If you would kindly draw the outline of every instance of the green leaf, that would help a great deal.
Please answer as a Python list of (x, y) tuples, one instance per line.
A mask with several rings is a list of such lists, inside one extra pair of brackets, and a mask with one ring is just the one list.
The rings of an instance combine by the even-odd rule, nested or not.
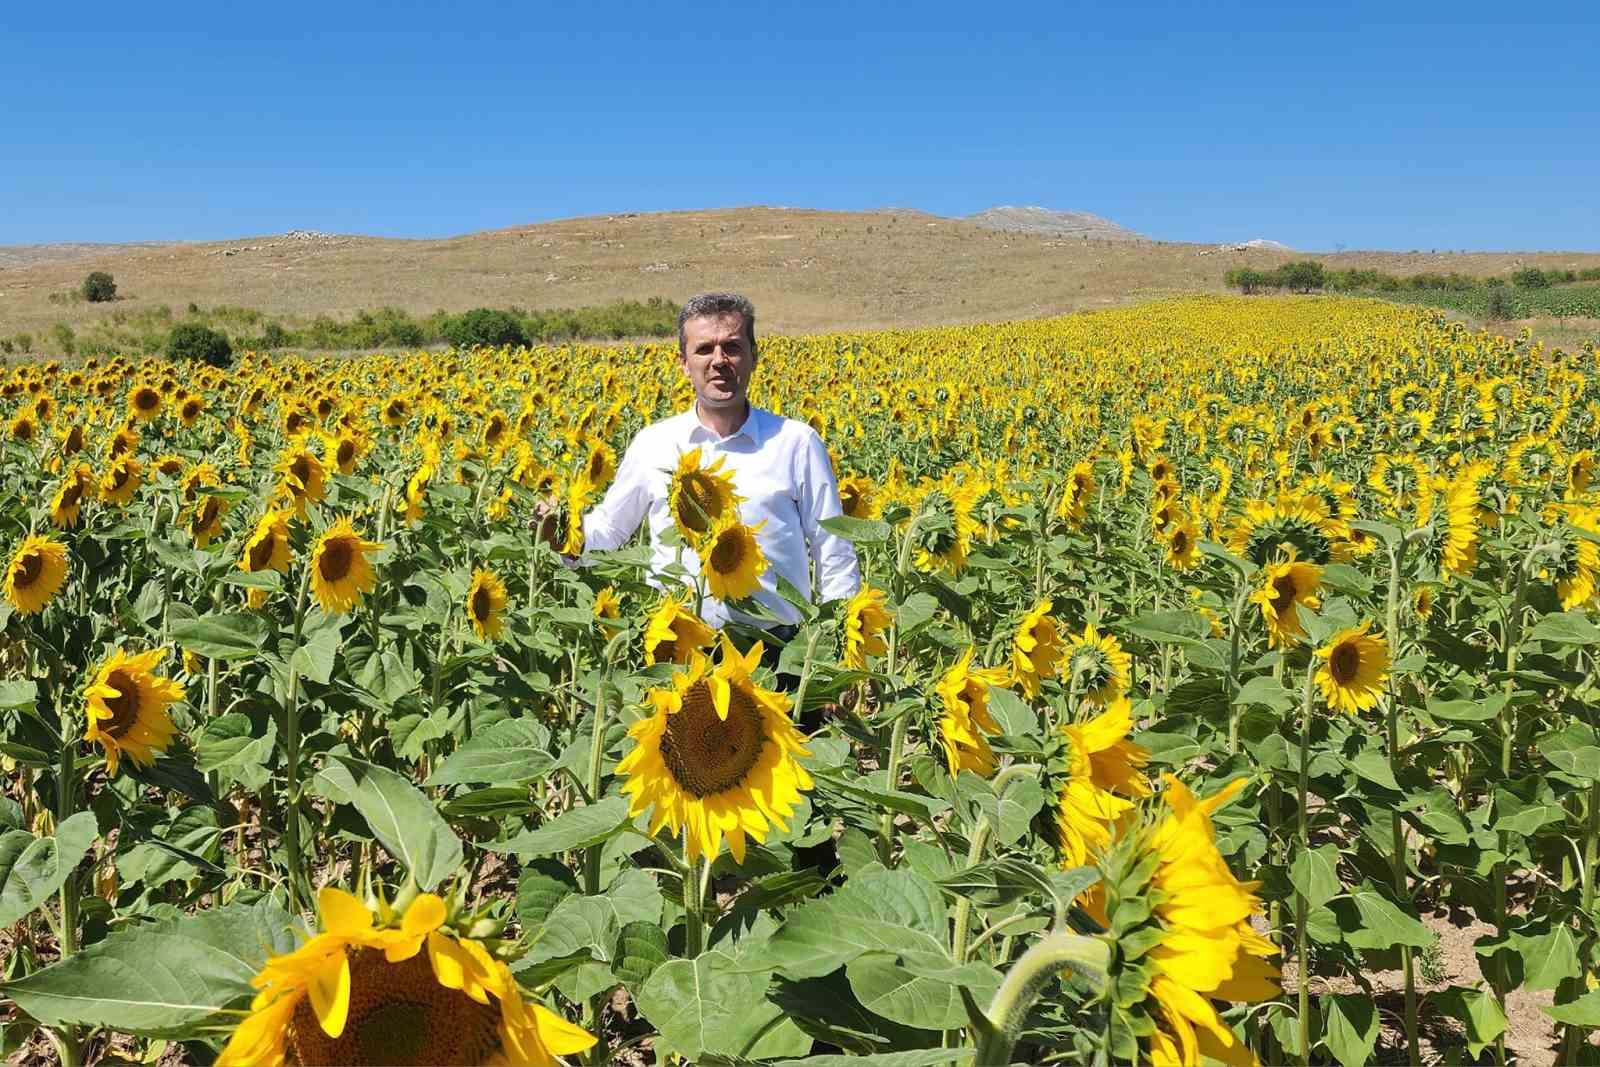
[(119, 930), (63, 961), (0, 988), (32, 1018), (46, 1025), (97, 1025), (132, 1033), (159, 1033), (190, 1028), (229, 1005), (247, 1003), (255, 991), (250, 983), (268, 956), (286, 953), (295, 946), (291, 916), (273, 906), (232, 904), (170, 921)]
[(613, 957), (612, 970), (630, 991), (638, 991), (658, 966), (666, 962), (670, 955), (666, 935), (658, 923), (632, 922), (619, 929)]
[(522, 784), (539, 777), (547, 772), (555, 761), (548, 751), (550, 737), (548, 729), (536, 720), (528, 717), (501, 720), (467, 741), (440, 765), (424, 784), (429, 787), (446, 785), (486, 783), (500, 785)]
[(258, 657), (267, 641), (270, 629), (267, 619), (256, 612), (210, 613), (197, 619), (173, 622), (168, 633), (178, 645), (199, 656), (224, 661)]
[(1512, 933), (1511, 940), (1521, 955), (1524, 963), (1523, 988), (1531, 991), (1556, 990), (1564, 979), (1579, 977), (1583, 970), (1574, 933), (1568, 925), (1557, 923), (1547, 930), (1517, 931)]
[(674, 959), (657, 966), (635, 997), (640, 1012), (660, 1033), (671, 1050), (695, 1063), (703, 1059), (706, 1052), (753, 1059), (776, 1055), (805, 1055), (813, 1042), (765, 996), (770, 974), (745, 972), (736, 968), (732, 958), (719, 950), (712, 950), (692, 959)]
[(429, 799), (405, 778), (391, 770), (338, 755), (338, 763), (327, 766), (321, 773), (341, 789), (365, 819), (382, 846), (408, 870), (422, 890), (431, 890), (460, 866), (463, 856), (462, 844)]
[(892, 527), (886, 522), (880, 520), (862, 519), (842, 515), (821, 520), (820, 525), (832, 533), (855, 544), (881, 544), (887, 542), (892, 535)]
[(30, 913), (59, 889), (87, 853), (99, 833), (93, 813), (79, 812), (58, 825), (55, 838), (37, 838), (23, 830), (8, 831), (0, 836), (0, 928), (8, 927)]
[(956, 1029), (966, 1026), (967, 1018), (960, 990), (966, 987), (980, 1003), (988, 1004), (1002, 981), (999, 972), (983, 964), (968, 964), (958, 968), (946, 956), (936, 955), (930, 958), (942, 961), (944, 968), (917, 973), (890, 953), (873, 952), (862, 955), (847, 965), (846, 974), (855, 995), (868, 1010), (900, 1024), (926, 1030)]
[(821, 977), (868, 951), (943, 953), (948, 910), (937, 886), (909, 869), (888, 870), (874, 864), (856, 871), (837, 892), (793, 910), (763, 948), (753, 950), (751, 968), (776, 970), (793, 979)]
[(196, 764), (203, 773), (234, 765), (263, 765), (270, 758), (275, 741), (276, 727), (273, 720), (268, 719), (264, 736), (257, 738), (252, 735), (252, 721), (243, 713), (233, 712), (221, 716), (206, 723), (197, 743)]
[(1323, 1041), (1343, 1067), (1362, 1067), (1370, 1062), (1381, 1028), (1375, 1003), (1369, 996), (1358, 994), (1337, 994), (1321, 998), (1324, 1017)]
[(1529, 637), (1534, 640), (1564, 646), (1582, 647), (1600, 643), (1600, 628), (1591, 623), (1581, 612), (1567, 612), (1547, 615), (1539, 619), (1530, 632)]
[(562, 899), (577, 892), (577, 886), (573, 873), (555, 861), (536, 860), (526, 866), (519, 879), (516, 906), (517, 917), (524, 929), (531, 930), (542, 925)]
[(1295, 706), (1297, 696), (1270, 675), (1253, 677), (1241, 687), (1233, 698), (1233, 705), (1257, 705), (1266, 707), (1278, 712), (1287, 712)]
[(1009, 845), (1020, 840), (1028, 833), (1031, 822), (1049, 799), (1042, 785), (1034, 778), (1016, 778), (1006, 783), (1003, 794), (996, 798), (991, 814), (995, 845)]
[(1600, 781), (1600, 737), (1592, 727), (1582, 723), (1572, 723), (1560, 731), (1545, 735), (1537, 743), (1538, 750), (1553, 766), (1567, 773), (1591, 782)]
[(1359, 929), (1345, 931), (1345, 941), (1353, 947), (1361, 949), (1388, 949), (1403, 945), (1419, 948), (1428, 948), (1438, 939), (1424, 924), (1401, 910), (1368, 881), (1350, 895), (1361, 920)]
[(883, 789), (859, 779), (847, 779), (841, 774), (825, 771), (813, 771), (813, 776), (824, 791), (830, 791), (867, 804), (887, 808), (893, 811), (929, 820), (949, 807), (948, 803), (940, 799), (894, 790)]
[(1562, 821), (1565, 817), (1565, 811), (1556, 799), (1547, 782), (1537, 776), (1509, 782), (1496, 786), (1494, 792), (1494, 818), (1490, 827), (1498, 832), (1517, 834), (1529, 834), (1548, 824)]
[(1199, 613), (1186, 610), (1166, 610), (1144, 613), (1120, 624), (1118, 628), (1130, 634), (1158, 643), (1167, 643), (1203, 640), (1211, 634), (1209, 621)]
[(341, 629), (336, 616), (304, 637), (302, 643), (293, 653), (289, 660), (291, 670), (297, 671), (302, 678), (320, 684), (328, 684), (332, 676), (336, 658), (342, 640)]
[(1571, 1001), (1544, 1007), (1545, 1013), (1558, 1022), (1579, 1027), (1600, 1027), (1600, 990), (1592, 990)]
[(1289, 873), (1290, 879), (1296, 890), (1306, 898), (1309, 909), (1317, 909), (1343, 892), (1337, 871), (1339, 856), (1338, 848), (1332, 844), (1326, 844), (1316, 849), (1300, 852), (1291, 865)]
[(620, 796), (609, 796), (596, 803), (571, 809), (534, 830), (526, 830), (509, 840), (488, 845), (492, 850), (524, 857), (538, 857), (591, 846), (605, 840), (628, 822), (629, 800)]
[(1056, 896), (1049, 873), (1030, 861), (1012, 856), (979, 863), (939, 879), (936, 884), (953, 895), (966, 897), (983, 906), (998, 906), (1034, 894), (1048, 901)]
[(1491, 720), (1497, 718), (1507, 702), (1506, 694), (1496, 693), (1481, 700), (1473, 699), (1451, 700), (1444, 701), (1432, 700), (1427, 705), (1427, 712), (1432, 718), (1449, 722), (1477, 722)]
[(16, 710), (31, 713), (35, 708), (37, 696), (37, 685), (34, 681), (14, 680), (0, 680), (0, 710)]
[(1002, 733), (1011, 737), (1038, 737), (1041, 732), (1040, 715), (1012, 690), (995, 687), (990, 690), (988, 707), (991, 714), (1000, 725)]
[(1375, 748), (1367, 748), (1344, 762), (1348, 768), (1361, 778), (1374, 783), (1390, 791), (1399, 792), (1400, 787), (1394, 776), (1389, 759)]
[(1456, 1019), (1465, 1025), (1468, 1050), (1476, 1058), (1506, 1030), (1506, 1019), (1496, 999), (1489, 990), (1453, 986), (1447, 989), (1427, 994), (1429, 1001), (1435, 1009), (1448, 1017)]

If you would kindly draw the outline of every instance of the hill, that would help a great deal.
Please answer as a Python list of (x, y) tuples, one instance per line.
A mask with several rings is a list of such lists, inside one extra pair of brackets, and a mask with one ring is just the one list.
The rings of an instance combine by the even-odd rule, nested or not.
[[(1099, 307), (1175, 292), (1222, 292), (1224, 271), (1236, 266), (1272, 267), (1296, 257), (1280, 250), (1005, 231), (914, 211), (836, 212), (766, 207), (598, 216), (534, 224), (427, 241), (303, 232), (216, 242), (77, 248), (70, 254), (0, 255), (0, 337), (167, 304), (178, 312), (189, 304), (246, 306), (274, 315), (343, 315), (388, 304), (417, 314), (487, 305), (547, 309), (662, 296), (679, 300), (703, 289), (730, 288), (748, 293), (760, 310), (762, 329), (799, 332), (1019, 318)], [(1529, 265), (1580, 268), (1600, 265), (1600, 253), (1345, 253), (1318, 257), (1331, 267), (1369, 266), (1399, 274), (1428, 270), (1492, 275)], [(71, 296), (88, 270), (113, 272), (120, 298), (112, 304), (75, 303)]]
[(1087, 212), (1053, 210), (1035, 206), (1025, 207), (1000, 206), (967, 216), (966, 220), (982, 227), (995, 230), (1108, 240), (1148, 240), (1148, 238), (1111, 221)]

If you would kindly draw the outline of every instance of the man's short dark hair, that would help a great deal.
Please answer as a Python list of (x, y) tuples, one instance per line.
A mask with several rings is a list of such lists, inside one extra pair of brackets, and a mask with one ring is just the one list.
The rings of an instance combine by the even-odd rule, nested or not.
[(683, 306), (678, 315), (678, 335), (680, 354), (684, 352), (686, 344), (685, 323), (690, 319), (704, 317), (719, 317), (731, 314), (741, 315), (747, 342), (753, 352), (755, 348), (755, 310), (752, 303), (744, 296), (729, 292), (708, 292), (691, 297)]

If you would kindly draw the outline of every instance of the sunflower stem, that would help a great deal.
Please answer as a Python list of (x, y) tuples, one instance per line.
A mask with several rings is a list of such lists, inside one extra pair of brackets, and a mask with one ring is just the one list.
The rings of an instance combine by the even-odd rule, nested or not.
[[(1060, 971), (1072, 969), (1103, 982), (1109, 961), (1110, 951), (1106, 941), (1057, 929), (1027, 951), (1009, 970), (986, 1010), (972, 1020), (977, 1054), (973, 1063), (984, 1065), (1010, 1064), (1012, 1052), (1028, 1012), (1036, 1001), (1050, 978)], [(975, 1010), (969, 999), (969, 1014)]]
[(299, 912), (302, 897), (301, 849), (299, 817), (300, 763), (299, 699), (300, 681), (297, 659), (303, 635), (307, 594), (310, 586), (311, 566), (309, 562), (303, 570), (300, 589), (297, 597), (285, 713), (286, 794), (285, 798), (286, 818), (284, 841), (287, 875), (286, 884), (290, 912)]
[[(971, 901), (969, 897), (962, 895), (957, 899), (954, 917), (954, 927), (952, 937), (952, 958), (958, 966), (966, 960)], [(967, 867), (971, 868), (981, 860), (991, 832), (991, 825), (987, 816), (981, 816), (973, 832), (967, 856)], [(945, 1047), (952, 1047), (954, 1034), (946, 1034)]]
[(1248, 595), (1248, 587), (1241, 578), (1238, 583), (1230, 615), (1230, 649), (1226, 682), (1229, 707), (1229, 730), (1228, 751), (1230, 756), (1237, 754), (1240, 724), (1242, 715), (1241, 708), (1233, 702), (1238, 689), (1237, 681), (1243, 608)]
[[(1403, 975), (1405, 1024), (1408, 1053), (1411, 1062), (1420, 1062), (1417, 995), (1413, 949), (1403, 944), (1400, 948)], [(1397, 660), (1401, 651), (1399, 630), (1400, 576), (1406, 541), (1389, 546), (1390, 568), (1386, 608), (1386, 638), (1390, 643), (1392, 656)], [(1392, 879), (1397, 901), (1407, 901), (1407, 861), (1404, 825), (1400, 812), (1396, 810), (1391, 813), (1392, 844), (1391, 849)], [(1399, 736), (1399, 695), (1395, 671), (1391, 669), (1388, 682), (1387, 719), (1388, 746), (1392, 771), (1397, 777), (1401, 770)]]
[[(685, 958), (696, 959), (704, 950), (704, 912), (702, 903), (701, 866), (705, 861), (698, 858), (688, 862), (683, 878), (683, 890), (685, 917)], [(686, 834), (684, 843), (687, 854), (688, 841)]]
[[(887, 773), (885, 787), (892, 791), (897, 788), (909, 714), (901, 714), (896, 718), (891, 731), (888, 759), (886, 766)], [(886, 868), (891, 867), (895, 844), (895, 828), (893, 811), (885, 811), (880, 818), (880, 860)]]
[[(62, 742), (58, 772), (56, 825), (58, 829), (74, 812), (76, 797), (76, 739), (73, 720), (63, 714)], [(75, 953), (77, 948), (78, 903), (76, 871), (69, 872), (60, 889), (59, 902), (61, 917), (58, 933), (59, 957), (63, 960)], [(76, 1067), (81, 1061), (81, 1050), (76, 1030), (69, 1026), (58, 1030), (58, 1049), (63, 1067)]]
[[(1600, 781), (1594, 781), (1588, 792), (1582, 863), (1579, 870), (1580, 886), (1580, 916), (1593, 915), (1597, 850), (1600, 845)], [(1564, 1054), (1560, 1062), (1577, 1064), (1587, 1028), (1569, 1024), (1566, 1028), (1564, 1039)], [(1577, 992), (1583, 989), (1583, 977), (1576, 979)]]
[[(1296, 961), (1298, 969), (1297, 994), (1299, 1049), (1301, 1063), (1309, 1065), (1311, 1061), (1312, 1031), (1309, 1001), (1310, 964), (1307, 931), (1309, 903), (1302, 889), (1296, 888)], [(1297, 793), (1297, 842), (1302, 855), (1309, 853), (1309, 824), (1307, 808), (1310, 750), (1310, 728), (1317, 661), (1313, 656), (1307, 666), (1302, 695)]]

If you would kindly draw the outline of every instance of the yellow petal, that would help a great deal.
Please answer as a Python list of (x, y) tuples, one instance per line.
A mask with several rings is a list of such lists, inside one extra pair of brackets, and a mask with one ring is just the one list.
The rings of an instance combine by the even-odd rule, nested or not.
[(372, 914), (359, 899), (344, 891), (330, 886), (320, 890), (318, 896), (318, 908), (324, 932), (348, 938), (370, 931), (372, 925)]
[(531, 1005), (540, 1040), (555, 1055), (569, 1055), (585, 1051), (596, 1043), (597, 1039), (582, 1028), (568, 1022), (560, 1016), (536, 1003)]
[(350, 972), (347, 956), (341, 953), (335, 961), (314, 975), (307, 988), (314, 1012), (323, 1031), (330, 1037), (337, 1038), (341, 1036), (347, 1021), (350, 997)]
[(408, 909), (402, 921), (402, 931), (409, 936), (418, 937), (438, 929), (443, 923), (447, 914), (445, 905), (441, 898), (432, 893), (423, 893), (416, 898)]

